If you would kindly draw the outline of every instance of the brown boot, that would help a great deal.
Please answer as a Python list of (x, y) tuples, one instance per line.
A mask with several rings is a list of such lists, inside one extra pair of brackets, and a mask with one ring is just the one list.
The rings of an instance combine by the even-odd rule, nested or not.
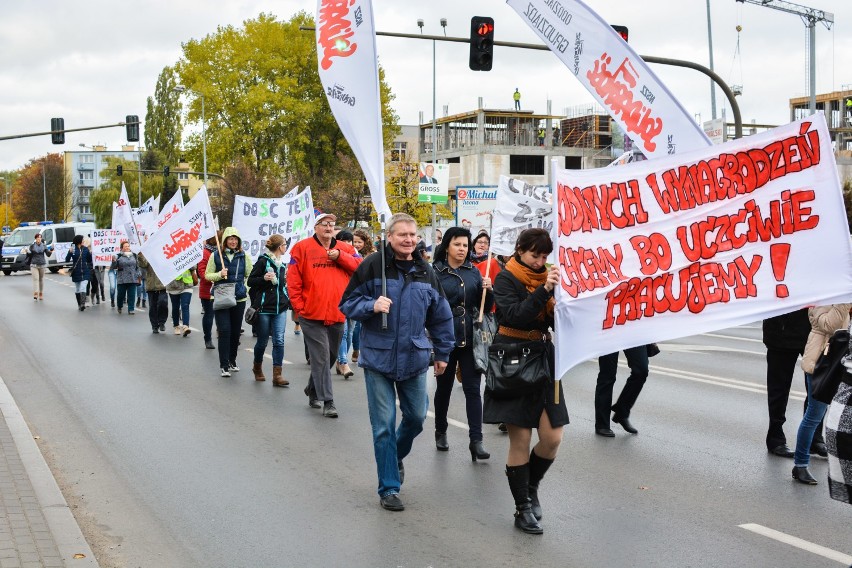
[(359, 355), (359, 350), (353, 350), (351, 357), (352, 362), (354, 363), (358, 361)]
[(346, 362), (342, 364), (338, 364), (338, 374), (342, 374), (346, 380), (351, 377), (355, 374), (354, 373)]
[(254, 362), (252, 369), (256, 381), (265, 381), (266, 379), (263, 373), (262, 368), (262, 362)]
[(273, 366), (273, 386), (280, 387), (288, 387), (290, 382), (283, 378), (282, 373), (282, 366)]

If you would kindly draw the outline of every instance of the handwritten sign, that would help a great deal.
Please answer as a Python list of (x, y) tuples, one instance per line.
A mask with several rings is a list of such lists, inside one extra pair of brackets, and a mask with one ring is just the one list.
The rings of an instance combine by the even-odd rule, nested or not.
[[(274, 198), (252, 198), (236, 195), (234, 208), (233, 225), (238, 231), (243, 242), (243, 250), (254, 259), (265, 251), (266, 240), (272, 235), (279, 234), (290, 241), (290, 247), (300, 240), (314, 234), (315, 215), (310, 187), (306, 187), (303, 191), (290, 197)], [(285, 262), (289, 262), (289, 251), (285, 255)]]
[(127, 240), (126, 233), (120, 229), (95, 229), (91, 235), (91, 239), (93, 262), (94, 266), (102, 266), (109, 267), (113, 259), (120, 251), (120, 243)]
[(496, 204), (494, 209), (491, 236), (490, 240), (492, 253), (498, 255), (510, 255), (514, 253), (518, 235), (524, 230), (530, 228), (543, 228), (550, 232), (553, 228), (552, 212), (553, 208), (553, 197), (549, 186), (533, 185), (518, 179), (501, 176), (498, 186)]

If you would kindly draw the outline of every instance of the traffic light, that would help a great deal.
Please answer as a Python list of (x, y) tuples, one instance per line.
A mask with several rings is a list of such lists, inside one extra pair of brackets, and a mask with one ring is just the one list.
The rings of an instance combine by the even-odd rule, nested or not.
[(170, 174), (170, 167), (168, 166), (164, 166), (163, 169), (163, 173), (164, 177), (168, 177)]
[(470, 43), (469, 68), (476, 71), (490, 71), (492, 68), (494, 43), (494, 20), (490, 17), (483, 17), (475, 16), (471, 18)]
[(620, 36), (625, 42), (628, 42), (628, 38), (629, 32), (628, 28), (626, 26), (618, 25), (610, 25)]
[(121, 165), (117, 165), (116, 172), (117, 170), (117, 174), (119, 177), (123, 175), (123, 166)]
[(139, 119), (138, 115), (127, 115), (125, 123), (126, 127), (126, 137), (128, 142), (139, 142)]
[(63, 118), (51, 118), (51, 136), (53, 144), (65, 144), (64, 120)]

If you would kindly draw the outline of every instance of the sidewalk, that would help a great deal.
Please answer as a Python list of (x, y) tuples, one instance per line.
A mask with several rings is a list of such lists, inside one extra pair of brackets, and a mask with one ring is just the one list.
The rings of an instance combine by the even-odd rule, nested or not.
[(0, 478), (0, 568), (80, 567), (90, 568), (99, 566), (84, 537), (14, 400), (4, 382), (0, 377)]

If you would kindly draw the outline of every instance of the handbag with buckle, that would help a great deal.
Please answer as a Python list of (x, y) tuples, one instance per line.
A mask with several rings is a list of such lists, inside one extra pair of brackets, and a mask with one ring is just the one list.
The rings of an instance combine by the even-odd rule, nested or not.
[(488, 367), (486, 377), (486, 389), (493, 398), (515, 398), (542, 388), (544, 384), (552, 379), (553, 374), (550, 361), (550, 343), (542, 341), (528, 341), (524, 342), (502, 343), (492, 344), (488, 349)]

